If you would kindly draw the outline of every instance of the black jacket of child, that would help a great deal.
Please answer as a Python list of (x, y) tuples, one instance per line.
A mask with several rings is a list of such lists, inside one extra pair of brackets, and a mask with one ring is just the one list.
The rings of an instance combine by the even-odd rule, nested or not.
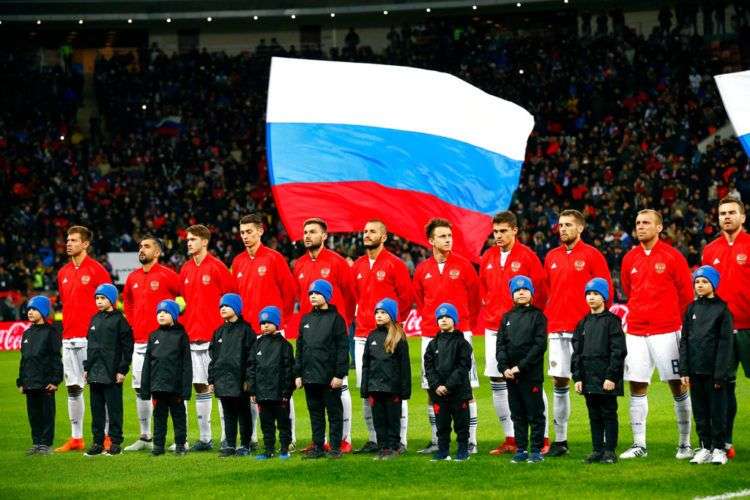
[(689, 305), (684, 317), (680, 345), (680, 376), (705, 375), (711, 375), (715, 381), (727, 381), (729, 377), (730, 365), (733, 355), (733, 321), (732, 316), (725, 302), (717, 297), (712, 298), (700, 298), (694, 301)]
[(409, 399), (411, 395), (411, 369), (408, 346), (408, 342), (404, 339), (398, 342), (393, 353), (386, 352), (385, 343), (388, 332), (387, 327), (380, 326), (370, 333), (365, 344), (362, 365), (362, 378), (360, 391), (362, 398), (367, 398), (371, 392), (380, 392), (396, 394), (403, 400)]
[[(620, 319), (614, 314), (606, 310), (597, 314), (589, 313), (581, 320), (577, 326), (572, 340), (573, 352), (571, 363), (572, 378), (575, 382), (582, 381), (584, 393), (593, 394), (607, 394), (623, 396), (623, 380), (624, 362), (627, 352), (625, 339)], [(609, 380), (615, 383), (615, 389), (611, 391), (604, 391), (603, 386), (605, 380)]]
[(60, 332), (53, 326), (45, 323), (33, 325), (23, 333), (21, 347), (21, 357), (18, 377), (16, 381), (17, 387), (22, 387), (26, 390), (42, 390), (49, 384), (58, 385), (63, 381), (63, 366), (61, 356), (62, 345)]
[[(428, 344), (424, 357), (425, 376), (428, 382), (429, 394), (433, 401), (464, 400), (472, 399), (472, 392), (469, 375), (471, 364), (472, 348), (459, 329), (451, 332), (440, 331)], [(435, 391), (441, 385), (446, 387), (448, 391), (448, 396), (438, 396)]]
[(547, 344), (547, 321), (542, 311), (533, 305), (527, 306), (515, 306), (503, 316), (498, 331), (496, 346), (496, 357), (500, 373), (517, 365), (521, 373), (514, 376), (535, 383), (543, 383), (544, 377), (543, 363)]
[(349, 366), (348, 357), (348, 337), (345, 322), (334, 306), (329, 304), (328, 309), (314, 309), (302, 317), (300, 324), (296, 350), (295, 373), (306, 384), (329, 384), (334, 377), (341, 378), (347, 375)]
[(248, 391), (250, 395), (255, 396), (257, 401), (277, 401), (290, 398), (295, 388), (294, 375), (294, 355), (292, 346), (279, 332), (272, 334), (264, 334), (259, 337), (254, 345), (247, 371)]
[(161, 326), (150, 335), (144, 360), (141, 383), (140, 395), (142, 399), (150, 399), (153, 392), (162, 392), (175, 394), (186, 400), (190, 399), (192, 382), (192, 364), (189, 339), (183, 325), (176, 323), (171, 326)]
[(113, 384), (116, 382), (116, 373), (125, 375), (128, 371), (133, 351), (133, 343), (132, 330), (125, 317), (120, 311), (113, 310), (112, 312), (101, 311), (95, 314), (91, 320), (88, 333), (87, 358), (84, 362), (84, 369), (87, 373), (87, 383)]
[(249, 324), (240, 318), (234, 322), (225, 322), (215, 331), (209, 347), (210, 362), (208, 369), (208, 383), (214, 385), (214, 391), (217, 397), (239, 397), (243, 394), (249, 360), (252, 354), (254, 345), (256, 341), (256, 336)]

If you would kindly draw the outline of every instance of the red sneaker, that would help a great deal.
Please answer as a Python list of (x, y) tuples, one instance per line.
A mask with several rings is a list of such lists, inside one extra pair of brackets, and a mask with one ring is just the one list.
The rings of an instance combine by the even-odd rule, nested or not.
[(541, 454), (544, 455), (548, 453), (550, 449), (550, 443), (549, 438), (545, 437), (544, 440), (543, 447), (541, 451)]
[(323, 446), (323, 447), (324, 452), (329, 452), (331, 449), (330, 444), (327, 442), (325, 442)]
[(81, 450), (81, 451), (85, 449), (85, 444), (83, 438), (71, 438), (61, 446), (55, 449), (55, 452), (65, 452), (76, 451)]
[(105, 436), (103, 444), (103, 447), (105, 451), (109, 451), (111, 447), (112, 443), (110, 436), (106, 435)]
[(490, 455), (499, 455), (509, 453), (516, 453), (516, 442), (514, 437), (506, 437), (505, 441), (501, 443), (498, 447), (490, 451)]
[(735, 449), (733, 445), (729, 445), (731, 446), (726, 450), (726, 454), (728, 459), (732, 460), (735, 458), (736, 454), (736, 453)]
[(306, 453), (310, 451), (315, 447), (314, 443), (309, 443), (305, 448), (301, 450), (301, 453)]
[(342, 454), (352, 453), (352, 446), (350, 442), (345, 440), (343, 440), (340, 446), (340, 450)]

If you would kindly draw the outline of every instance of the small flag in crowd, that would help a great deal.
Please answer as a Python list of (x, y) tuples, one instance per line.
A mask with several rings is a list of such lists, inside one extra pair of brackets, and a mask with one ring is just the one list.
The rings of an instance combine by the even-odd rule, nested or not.
[(717, 75), (714, 77), (724, 104), (725, 108), (736, 133), (747, 155), (750, 156), (750, 71), (739, 72)]
[(488, 94), (449, 74), (399, 66), (273, 58), (267, 108), (267, 138), (270, 182), (282, 220), (293, 239), (302, 239), (302, 221), (311, 216), (325, 217), (331, 232), (360, 231), (368, 219), (381, 219), (395, 235), (427, 246), (424, 226), (431, 217), (445, 217), (454, 223), (454, 251), (476, 260), (490, 232), (492, 215), (507, 208), (518, 184), (528, 137), (533, 127), (533, 117), (522, 107)]

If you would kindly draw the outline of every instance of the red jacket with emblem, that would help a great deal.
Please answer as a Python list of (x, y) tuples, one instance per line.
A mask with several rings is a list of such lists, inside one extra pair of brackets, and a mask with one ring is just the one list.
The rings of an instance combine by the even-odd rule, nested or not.
[(728, 305), (734, 320), (734, 327), (739, 330), (750, 329), (750, 277), (750, 263), (747, 258), (750, 254), (750, 235), (742, 229), (731, 246), (723, 234), (704, 247), (703, 254), (703, 264), (715, 267), (720, 273), (720, 279), (718, 294)]
[(549, 289), (549, 298), (543, 310), (548, 321), (548, 333), (574, 332), (577, 325), (590, 311), (585, 298), (585, 284), (594, 277), (601, 277), (608, 281), (609, 295), (608, 308), (614, 299), (614, 290), (611, 280), (610, 271), (604, 255), (594, 247), (579, 240), (573, 247), (569, 253), (566, 246), (562, 245), (550, 251), (545, 258), (545, 267)]
[(88, 330), (91, 319), (98, 311), (95, 302), (95, 290), (100, 284), (111, 283), (111, 278), (107, 270), (96, 260), (86, 255), (77, 269), (71, 260), (59, 270), (57, 276), (59, 296), (63, 306), (63, 339), (80, 338), (87, 338)]
[(482, 255), (479, 276), (481, 307), (479, 327), (497, 330), (503, 315), (513, 307), (512, 297), (509, 290), (509, 280), (516, 275), (524, 275), (530, 277), (536, 290), (532, 302), (540, 308), (545, 304), (547, 295), (546, 275), (539, 257), (527, 246), (516, 240), (503, 266), (501, 262), (501, 249), (498, 245), (491, 247)]
[(684, 256), (678, 251), (660, 239), (647, 256), (641, 244), (634, 247), (623, 257), (621, 272), (621, 281), (623, 292), (628, 298), (628, 334), (641, 336), (674, 332), (680, 330), (683, 314), (694, 296), (691, 274)]
[(294, 302), (297, 295), (297, 284), (292, 275), (286, 259), (278, 252), (261, 244), (253, 258), (247, 251), (243, 251), (234, 258), (231, 267), (233, 275), (236, 279), (239, 293), (243, 301), (243, 316), (246, 321), (251, 324), (256, 332), (261, 332), (258, 321), (258, 315), (264, 307), (272, 305), (278, 307), (282, 312), (284, 318), (282, 322), (286, 321), (294, 311)]
[(350, 266), (346, 260), (337, 253), (323, 247), (316, 258), (312, 258), (309, 252), (306, 252), (295, 261), (293, 275), (297, 279), (299, 310), (301, 316), (313, 310), (308, 298), (308, 290), (311, 283), (318, 279), (325, 279), (333, 285), (333, 297), (331, 303), (335, 305), (349, 327), (352, 323), (354, 318), (355, 302), (355, 295), (354, 282)]
[(479, 309), (479, 297), (478, 276), (470, 261), (454, 253), (449, 253), (442, 272), (440, 272), (437, 260), (433, 257), (426, 259), (417, 266), (413, 280), (416, 304), (422, 318), (422, 337), (433, 337), (437, 335), (438, 328), (425, 326), (434, 324), (435, 311), (442, 302), (449, 302), (456, 306), (459, 314), (459, 323), (457, 327), (464, 331), (474, 331)]
[(355, 290), (357, 301), (356, 324), (355, 337), (367, 337), (377, 326), (374, 319), (374, 307), (380, 299), (388, 297), (397, 301), (399, 308), (399, 321), (404, 321), (407, 317), (413, 303), (413, 290), (408, 269), (403, 261), (384, 248), (378, 255), (371, 269), (367, 253), (356, 260), (352, 268), (355, 284)]
[(234, 279), (224, 264), (220, 260), (209, 253), (202, 261), (200, 265), (196, 265), (195, 261), (192, 257), (186, 261), (181, 270), (179, 276), (181, 288), (181, 294), (185, 300), (186, 306), (181, 322), (186, 328), (190, 342), (210, 342), (214, 331), (224, 323), (219, 312), (219, 303), (222, 295), (234, 291), (236, 287)]
[(153, 267), (146, 273), (143, 268), (136, 269), (128, 275), (122, 294), (125, 315), (132, 329), (134, 343), (147, 343), (150, 333), (154, 331), (159, 327), (156, 317), (156, 308), (161, 300), (174, 299), (180, 292), (180, 278), (172, 269), (156, 262)]

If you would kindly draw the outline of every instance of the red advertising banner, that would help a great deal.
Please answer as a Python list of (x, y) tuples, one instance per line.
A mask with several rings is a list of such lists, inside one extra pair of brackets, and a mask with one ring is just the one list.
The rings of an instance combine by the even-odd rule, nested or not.
[(11, 322), (0, 322), (0, 351), (17, 351), (21, 349), (22, 335), (30, 326), (30, 322), (26, 321), (15, 321)]

